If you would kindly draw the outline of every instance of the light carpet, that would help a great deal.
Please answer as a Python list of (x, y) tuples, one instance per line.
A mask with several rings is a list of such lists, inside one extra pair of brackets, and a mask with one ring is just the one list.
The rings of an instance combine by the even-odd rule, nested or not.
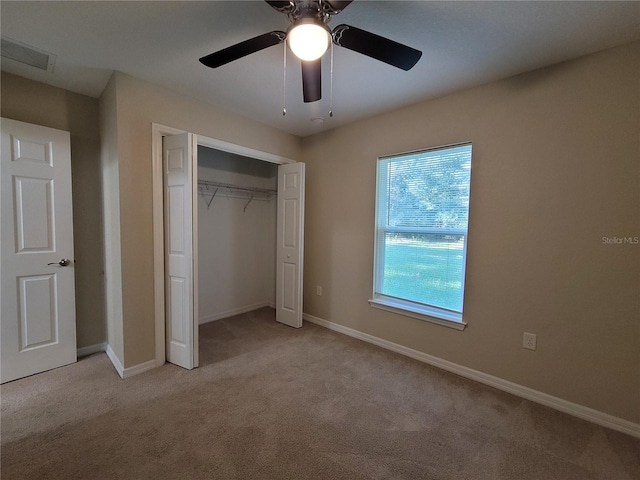
[(640, 476), (640, 440), (581, 420), (309, 323), (299, 330), (275, 323), (273, 310), (267, 308), (200, 326), (200, 367), (191, 372), (169, 364), (126, 380), (120, 379), (104, 353), (80, 359), (79, 363), (2, 385), (1, 470), (3, 479), (311, 479), (556, 480), (637, 480)]

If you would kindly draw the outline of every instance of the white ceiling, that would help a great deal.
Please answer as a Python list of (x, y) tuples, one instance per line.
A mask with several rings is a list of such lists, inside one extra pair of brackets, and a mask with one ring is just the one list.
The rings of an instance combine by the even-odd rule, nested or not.
[(333, 118), (328, 118), (330, 94), (329, 55), (323, 61), (323, 100), (308, 104), (302, 102), (300, 63), (289, 53), (287, 63), (286, 99), (287, 115), (283, 118), (283, 46), (275, 46), (212, 70), (198, 63), (199, 57), (268, 31), (288, 29), (288, 19), (262, 1), (90, 1), (74, 2), (1, 1), (1, 35), (57, 55), (55, 71), (51, 74), (2, 58), (2, 70), (98, 98), (114, 69), (302, 137), (391, 109), (513, 75), (640, 39), (640, 2), (527, 2), (483, 2), (379, 1), (356, 0), (330, 22), (332, 28), (344, 22), (422, 50), (422, 59), (408, 73), (340, 47), (334, 48)]

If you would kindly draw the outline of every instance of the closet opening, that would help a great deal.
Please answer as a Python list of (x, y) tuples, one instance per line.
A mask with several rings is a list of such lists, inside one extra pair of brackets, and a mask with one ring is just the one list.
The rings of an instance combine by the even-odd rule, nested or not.
[(261, 314), (272, 316), (275, 323), (276, 291), (276, 244), (278, 169), (277, 164), (198, 145), (197, 160), (197, 256), (198, 324), (202, 325), (213, 321), (268, 307), (274, 311)]
[(275, 321), (296, 328), (302, 327), (302, 310), (304, 239), (305, 164), (287, 158), (153, 123), (152, 128), (154, 179), (154, 265), (156, 365), (162, 365), (166, 361), (188, 369), (199, 366), (198, 330), (200, 325), (248, 311), (275, 308)]

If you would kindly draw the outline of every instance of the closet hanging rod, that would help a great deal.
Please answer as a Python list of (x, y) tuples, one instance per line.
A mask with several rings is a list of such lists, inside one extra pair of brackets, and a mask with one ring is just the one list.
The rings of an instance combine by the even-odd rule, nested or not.
[(273, 189), (269, 189), (254, 187), (243, 186), (212, 181), (204, 180), (198, 180), (198, 186), (200, 187), (223, 188), (241, 191), (269, 195), (273, 195), (277, 193), (277, 190)]

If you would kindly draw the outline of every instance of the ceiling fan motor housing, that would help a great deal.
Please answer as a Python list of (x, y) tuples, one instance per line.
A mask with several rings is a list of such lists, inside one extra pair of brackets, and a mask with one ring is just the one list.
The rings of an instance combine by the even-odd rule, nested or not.
[(331, 19), (331, 15), (335, 15), (338, 12), (331, 8), (328, 4), (318, 0), (301, 0), (292, 3), (290, 7), (286, 13), (290, 21), (294, 24), (304, 20), (312, 22), (326, 24)]

